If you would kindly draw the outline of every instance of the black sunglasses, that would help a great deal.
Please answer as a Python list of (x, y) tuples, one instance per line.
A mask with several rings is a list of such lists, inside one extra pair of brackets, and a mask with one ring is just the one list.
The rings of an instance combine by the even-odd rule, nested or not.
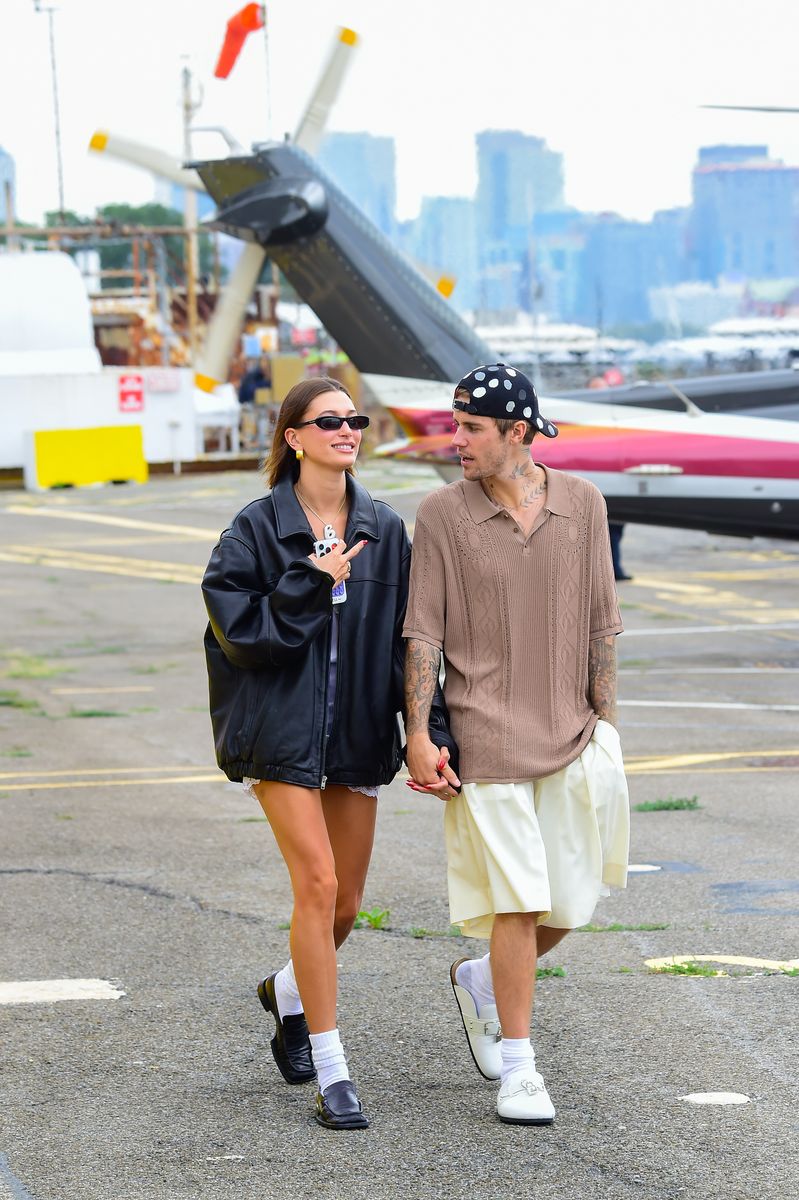
[(345, 421), (351, 430), (362, 430), (368, 427), (370, 423), (370, 418), (362, 413), (345, 416), (324, 415), (312, 420), (299, 423), (295, 428), (299, 428), (310, 425), (315, 425), (324, 431), (337, 431), (341, 429)]

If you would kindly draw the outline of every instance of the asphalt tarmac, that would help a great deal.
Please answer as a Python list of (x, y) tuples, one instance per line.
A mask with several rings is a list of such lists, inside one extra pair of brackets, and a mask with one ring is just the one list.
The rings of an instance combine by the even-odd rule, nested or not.
[[(270, 1058), (272, 1024), (256, 1000), (256, 983), (285, 961), (291, 904), (287, 875), (257, 806), (214, 768), (201, 642), (205, 619), (198, 583), (217, 534), (262, 485), (255, 473), (159, 478), (148, 485), (42, 495), (0, 492), (0, 670), (1, 907), (7, 933), (0, 951), (0, 1024), (3, 1054), (0, 1196), (38, 1200), (293, 1200), (658, 1198), (698, 1195), (732, 1200), (786, 1200), (799, 1195), (796, 1118), (799, 993), (799, 878), (796, 829), (799, 703), (799, 545), (627, 526), (622, 556), (633, 581), (619, 585), (626, 632), (620, 639), (620, 725), (633, 802), (657, 807), (632, 813), (632, 864), (628, 889), (601, 902), (590, 929), (573, 934), (541, 964), (558, 972), (540, 980), (533, 1029), (537, 1057), (559, 1114), (552, 1128), (504, 1127), (495, 1117), (495, 1086), (479, 1077), (468, 1054), (448, 981), (449, 963), (484, 946), (451, 935), (447, 912), (440, 802), (414, 795), (400, 779), (384, 790), (364, 908), (388, 915), (355, 931), (340, 954), (340, 1026), (356, 1083), (373, 1125), (367, 1132), (333, 1134), (312, 1122), (313, 1086), (286, 1086)], [(436, 481), (425, 469), (366, 464), (361, 479), (412, 522), (419, 500)], [(51, 982), (34, 1003), (27, 982), (101, 980), (107, 998), (54, 1000)], [(695, 1104), (686, 1096), (732, 1092), (747, 1099), (739, 1104)], [(678, 974), (657, 973), (649, 961), (687, 956)]]

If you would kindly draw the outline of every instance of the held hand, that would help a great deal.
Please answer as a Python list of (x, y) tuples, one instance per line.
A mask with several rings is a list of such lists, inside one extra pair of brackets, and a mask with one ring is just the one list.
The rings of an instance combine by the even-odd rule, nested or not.
[(350, 560), (361, 552), (367, 544), (366, 540), (358, 542), (351, 549), (347, 550), (344, 541), (340, 540), (320, 559), (315, 554), (309, 556), (311, 563), (319, 569), (332, 576), (334, 580), (334, 585), (347, 580), (351, 571)]
[(460, 789), (460, 780), (449, 765), (449, 750), (445, 747), (438, 749), (424, 732), (409, 737), (407, 750), (408, 766), (411, 777), (407, 784), (412, 790), (437, 796), (444, 801), (450, 799)]

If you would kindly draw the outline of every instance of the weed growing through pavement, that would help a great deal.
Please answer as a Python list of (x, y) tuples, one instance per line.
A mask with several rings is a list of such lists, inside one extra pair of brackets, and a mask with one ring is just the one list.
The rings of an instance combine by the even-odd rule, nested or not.
[(791, 977), (799, 977), (799, 968), (790, 968), (788, 969), (783, 969), (781, 972), (783, 975)]
[(577, 928), (575, 932), (599, 933), (612, 932), (641, 931), (658, 931), (668, 929), (670, 926), (664, 923), (649, 923), (629, 925), (617, 923), (606, 925), (601, 925), (589, 924)]
[(31, 757), (33, 752), (22, 746), (12, 746), (7, 749), (0, 751), (0, 756), (11, 758), (20, 758)]
[(561, 966), (557, 966), (553, 967), (538, 967), (536, 973), (536, 979), (551, 978), (555, 977), (560, 978), (565, 977), (566, 973), (565, 969)]
[(0, 690), (0, 707), (6, 707), (31, 711), (42, 712), (38, 701), (26, 699), (20, 695), (19, 691)]
[(177, 667), (181, 664), (173, 661), (163, 663), (153, 664), (141, 667), (132, 667), (132, 673), (140, 675), (146, 675), (160, 673)]
[(6, 677), (16, 679), (44, 679), (68, 672), (71, 668), (64, 666), (55, 666), (42, 657), (29, 655), (11, 655), (9, 667), (4, 673)]
[(676, 963), (650, 968), (652, 973), (686, 976), (715, 977), (726, 973), (705, 963), (687, 962), (685, 963)]
[(629, 974), (634, 973), (633, 969), (625, 966), (618, 967), (618, 973)]
[(388, 924), (388, 920), (390, 916), (390, 910), (377, 907), (367, 910), (361, 910), (355, 919), (354, 928), (361, 928), (367, 925), (371, 928), (377, 930), (383, 930), (389, 928)]
[(109, 718), (124, 717), (128, 715), (127, 713), (111, 710), (99, 709), (77, 709), (72, 707), (66, 715), (71, 718)]
[(237, 823), (245, 823), (264, 822), (268, 819), (264, 816), (249, 816), (238, 819)]
[(74, 819), (73, 814), (63, 813), (55, 813), (55, 819), (63, 821), (70, 821)]
[(450, 925), (448, 930), (444, 931), (429, 929), (425, 927), (411, 927), (408, 931), (411, 937), (416, 939), (435, 938), (460, 937), (461, 933), (460, 929), (456, 926)]
[(633, 806), (633, 811), (640, 812), (667, 811), (696, 811), (702, 807), (699, 803), (699, 797), (695, 795), (689, 798), (670, 796), (666, 798), (643, 802)]

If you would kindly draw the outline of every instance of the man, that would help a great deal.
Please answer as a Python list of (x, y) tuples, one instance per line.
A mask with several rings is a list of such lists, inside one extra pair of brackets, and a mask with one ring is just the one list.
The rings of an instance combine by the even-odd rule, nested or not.
[[(414, 534), (409, 603), (405, 620), (407, 737), (411, 785), (446, 800), (445, 822), (451, 919), (466, 936), (490, 938), (490, 955), (452, 964), (451, 980), (474, 1062), (484, 1077), (502, 1080), (496, 1107), (501, 1120), (512, 1124), (549, 1124), (555, 1112), (536, 1063), (529, 1033), (538, 957), (589, 918), (608, 884), (625, 887), (629, 821), (627, 792), (615, 719), (615, 637), (622, 629), (613, 577), (605, 502), (591, 482), (534, 463), (529, 447), (537, 433), (552, 439), (558, 430), (539, 413), (536, 392), (524, 374), (500, 363), (476, 368), (459, 382), (453, 403), (454, 445), (460, 456), (464, 479), (431, 493), (419, 508)], [(459, 778), (428, 734), (427, 718), (444, 652), (445, 696), (460, 753)]]

